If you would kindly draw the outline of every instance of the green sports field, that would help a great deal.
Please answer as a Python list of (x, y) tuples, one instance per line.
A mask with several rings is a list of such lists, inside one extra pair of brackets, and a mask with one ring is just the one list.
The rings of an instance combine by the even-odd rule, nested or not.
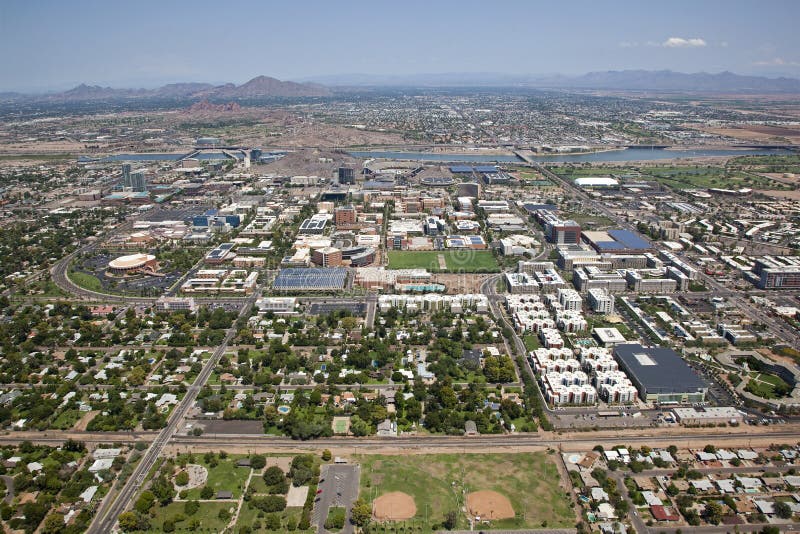
[[(400, 269), (423, 268), (433, 272), (469, 273), (486, 272), (499, 272), (499, 265), (491, 252), (487, 251), (461, 250), (449, 250), (445, 251), (388, 251), (389, 269)], [(445, 268), (441, 266), (439, 259), (443, 257)]]
[[(414, 499), (417, 511), (415, 517), (400, 524), (412, 526), (414, 532), (431, 533), (432, 526), (442, 521), (449, 511), (457, 511), (458, 528), (468, 529), (467, 516), (462, 510), (465, 494), (483, 490), (496, 491), (510, 500), (516, 514), (514, 518), (492, 521), (490, 525), (481, 525), (482, 530), (500, 529), (567, 528), (574, 524), (574, 515), (565, 492), (559, 484), (560, 480), (554, 456), (543, 452), (509, 454), (454, 454), (394, 456), (364, 455), (355, 458), (361, 466), (361, 482), (360, 497), (369, 502), (386, 493), (398, 491), (408, 494)], [(398, 532), (396, 523), (386, 523), (377, 532)]]

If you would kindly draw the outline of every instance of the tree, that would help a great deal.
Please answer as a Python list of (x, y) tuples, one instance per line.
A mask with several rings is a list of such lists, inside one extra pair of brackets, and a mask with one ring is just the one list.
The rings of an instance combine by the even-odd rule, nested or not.
[(443, 525), (447, 530), (453, 530), (457, 525), (457, 518), (458, 516), (456, 511), (452, 510), (446, 513)]
[(177, 475), (175, 479), (175, 483), (180, 486), (184, 486), (188, 484), (189, 480), (189, 475), (187, 471), (180, 471)]
[(142, 492), (142, 493), (135, 503), (134, 507), (136, 511), (142, 514), (148, 513), (150, 509), (153, 505), (156, 499), (154, 494), (150, 491), (146, 490)]
[(352, 436), (360, 437), (368, 435), (372, 432), (369, 424), (357, 415), (353, 415), (350, 420), (350, 432), (354, 435)]
[(212, 487), (211, 487), (207, 485), (202, 488), (200, 495), (202, 499), (209, 499), (214, 495), (214, 491)]
[(266, 465), (266, 460), (265, 456), (256, 454), (256, 455), (251, 456), (250, 460), (250, 464), (253, 469), (258, 470), (263, 469)]
[(720, 504), (716, 501), (709, 501), (706, 505), (703, 514), (704, 518), (710, 523), (714, 524), (718, 524), (722, 518), (722, 508)]
[(272, 486), (276, 485), (285, 480), (285, 476), (283, 472), (280, 467), (276, 466), (271, 466), (265, 470), (263, 477), (265, 484), (268, 486)]
[(275, 513), (271, 513), (266, 516), (265, 521), (265, 529), (270, 530), (277, 531), (281, 529), (281, 522), (280, 515)]
[(775, 506), (775, 511), (778, 516), (783, 519), (788, 519), (792, 517), (792, 510), (788, 503), (784, 501), (778, 501)]
[(175, 520), (171, 518), (166, 518), (168, 519), (165, 519), (162, 525), (162, 530), (165, 532), (170, 533), (175, 531)]
[(121, 529), (125, 532), (130, 532), (134, 531), (138, 529), (138, 519), (135, 513), (131, 512), (124, 512), (118, 516), (118, 522)]
[(65, 526), (64, 515), (56, 513), (53, 513), (46, 517), (46, 518), (41, 529), (42, 534), (59, 534), (65, 530)]
[(185, 501), (184, 508), (184, 512), (187, 516), (191, 516), (195, 514), (199, 511), (200, 507), (200, 503), (196, 500)]
[(362, 527), (368, 524), (371, 518), (372, 514), (371, 506), (362, 499), (359, 499), (355, 501), (351, 510), (351, 522), (357, 526)]
[(330, 450), (329, 449), (325, 449), (322, 453), (322, 460), (327, 462), (331, 460), (332, 458), (332, 454)]

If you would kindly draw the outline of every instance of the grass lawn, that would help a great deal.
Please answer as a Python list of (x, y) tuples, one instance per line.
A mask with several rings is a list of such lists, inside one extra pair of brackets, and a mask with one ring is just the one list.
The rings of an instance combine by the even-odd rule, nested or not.
[(731, 188), (746, 187), (766, 189), (786, 189), (785, 185), (774, 181), (766, 177), (739, 171), (733, 171), (726, 173), (726, 169), (719, 167), (708, 167), (686, 166), (681, 167), (650, 168), (646, 171), (658, 181), (676, 189), (697, 188)]
[(54, 429), (66, 430), (70, 428), (85, 414), (76, 409), (68, 409), (61, 412), (51, 424), (50, 427)]
[[(433, 272), (499, 272), (498, 264), (492, 253), (488, 251), (458, 250), (448, 250), (444, 251), (388, 251), (389, 269), (423, 268)], [(446, 269), (442, 270), (439, 264), (439, 255), (444, 257)]]
[(51, 280), (42, 281), (34, 282), (30, 287), (32, 293), (47, 297), (66, 297), (70, 295), (60, 288)]
[[(238, 520), (237, 520), (235, 532), (240, 532), (241, 527), (250, 526), (252, 534), (258, 534), (272, 532), (274, 534), (275, 530), (266, 530), (264, 518), (267, 515), (254, 507), (246, 500), (242, 506)], [(290, 520), (294, 521), (295, 525), (298, 524), (302, 516), (302, 507), (290, 507), (281, 512), (277, 512), (281, 517), (282, 530), (280, 532), (288, 531), (287, 524)], [(298, 529), (296, 532), (305, 532)]]
[(68, 272), (69, 279), (79, 286), (90, 291), (102, 292), (103, 290), (100, 280), (96, 277), (87, 273), (79, 271)]
[[(379, 496), (392, 491), (401, 491), (413, 496), (417, 507), (415, 522), (428, 523), (420, 528), (420, 532), (431, 532), (431, 526), (442, 521), (449, 511), (458, 510), (463, 506), (462, 491), (494, 490), (508, 497), (518, 517), (512, 519), (493, 521), (491, 528), (515, 529), (540, 527), (545, 520), (550, 528), (567, 528), (573, 525), (574, 517), (563, 489), (559, 485), (559, 476), (552, 457), (543, 452), (515, 454), (457, 454), (390, 456), (359, 456), (362, 476), (360, 496), (370, 502)], [(460, 511), (458, 528), (468, 528), (466, 515)]]
[(539, 340), (537, 335), (525, 335), (522, 339), (527, 351), (531, 351), (540, 348)]
[[(230, 511), (235, 511), (236, 504), (231, 502), (219, 503), (207, 502), (203, 502), (197, 512), (192, 516), (186, 520), (176, 524), (175, 532), (221, 533), (227, 525), (229, 520), (223, 520), (219, 518), (220, 510), (227, 509)], [(166, 519), (173, 518), (179, 514), (184, 514), (184, 508), (185, 504), (182, 502), (174, 502), (162, 508), (156, 508), (156, 515), (151, 521), (151, 529), (145, 532), (152, 533), (159, 533), (164, 532), (162, 525)], [(190, 521), (193, 519), (199, 520), (200, 526), (196, 528), (190, 528)]]
[[(222, 490), (227, 490), (232, 492), (234, 498), (238, 498), (242, 495), (247, 478), (250, 472), (250, 468), (238, 467), (235, 465), (238, 458), (230, 456), (224, 460), (218, 460), (218, 465), (213, 468), (206, 464), (202, 455), (195, 455), (195, 463), (202, 465), (208, 469), (208, 476), (207, 485), (211, 486), (215, 493)], [(187, 499), (199, 499), (202, 486), (188, 490), (188, 495)]]
[(346, 509), (342, 507), (331, 507), (328, 512), (328, 515), (325, 524), (325, 528), (335, 532), (340, 530), (344, 525), (346, 517)]
[(789, 385), (782, 379), (776, 375), (756, 372), (750, 372), (751, 377), (745, 389), (749, 392), (766, 399), (776, 399), (782, 397), (776, 392), (776, 388), (780, 388), (786, 391), (791, 389)]

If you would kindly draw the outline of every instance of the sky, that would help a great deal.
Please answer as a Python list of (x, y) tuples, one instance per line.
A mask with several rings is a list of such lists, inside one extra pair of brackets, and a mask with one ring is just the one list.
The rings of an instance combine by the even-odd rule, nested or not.
[(240, 83), (261, 74), (292, 81), (341, 74), (395, 75), (490, 72), (520, 75), (579, 74), (594, 71), (633, 69), (720, 72), (726, 70), (742, 74), (800, 77), (800, 33), (795, 30), (800, 17), (800, 0), (547, 1), (503, 0), (359, 0), (279, 1), (231, 0), (221, 1), (137, 0), (131, 3), (103, 0), (1, 0), (0, 9), (0, 91), (60, 91), (82, 83), (116, 87), (150, 87), (180, 81)]

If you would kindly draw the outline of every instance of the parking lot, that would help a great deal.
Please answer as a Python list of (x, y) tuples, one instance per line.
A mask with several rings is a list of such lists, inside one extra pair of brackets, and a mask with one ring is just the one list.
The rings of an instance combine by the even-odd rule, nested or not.
[(309, 306), (308, 313), (312, 315), (325, 315), (342, 310), (346, 310), (354, 315), (361, 316), (365, 314), (366, 310), (366, 303), (362, 302), (344, 301), (334, 301), (330, 302), (317, 302), (313, 303)]
[(321, 469), (321, 476), (312, 517), (312, 524), (317, 526), (317, 532), (322, 533), (328, 532), (324, 526), (330, 507), (345, 507), (347, 511), (347, 520), (344, 527), (340, 532), (347, 534), (353, 534), (353, 525), (349, 522), (351, 504), (358, 498), (360, 478), (360, 467), (356, 465), (337, 464), (333, 465), (323, 465)]

